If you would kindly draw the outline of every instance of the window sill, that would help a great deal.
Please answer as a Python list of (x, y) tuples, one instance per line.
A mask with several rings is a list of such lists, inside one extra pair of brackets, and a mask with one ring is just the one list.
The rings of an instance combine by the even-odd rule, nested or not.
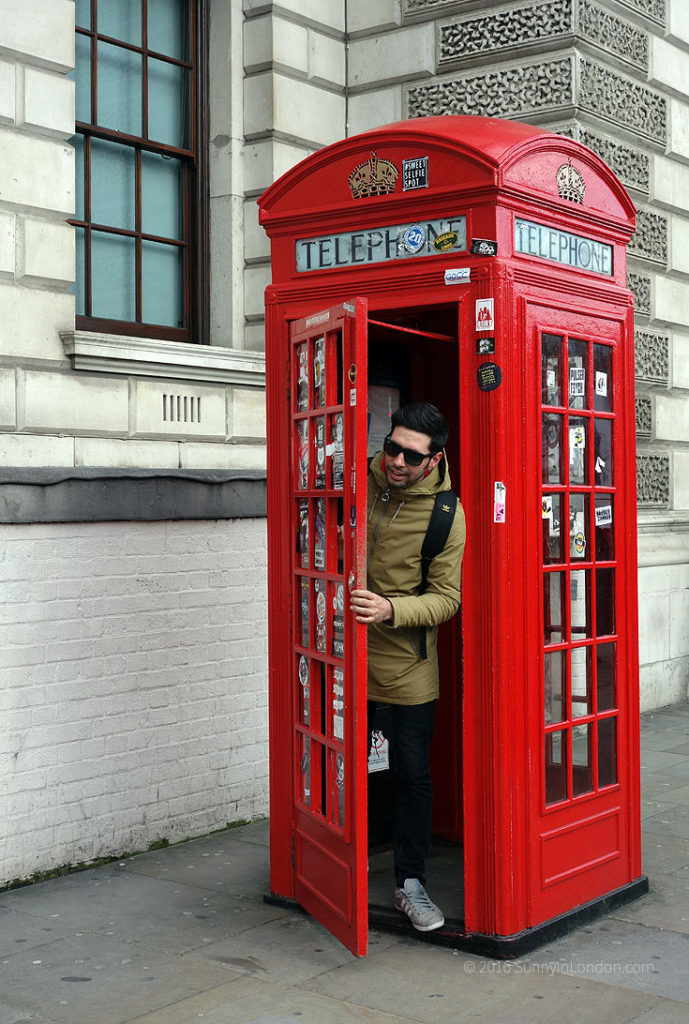
[(64, 350), (70, 358), (74, 369), (108, 373), (129, 374), (189, 380), (209, 381), (258, 388), (265, 388), (265, 357), (263, 353), (188, 344), (82, 331), (61, 332)]

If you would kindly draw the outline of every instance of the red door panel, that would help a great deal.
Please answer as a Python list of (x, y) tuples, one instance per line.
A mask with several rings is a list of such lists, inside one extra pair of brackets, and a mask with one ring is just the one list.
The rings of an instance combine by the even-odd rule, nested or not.
[(366, 446), (367, 337), (365, 301), (359, 299), (293, 323), (290, 335), (290, 415), (292, 451), (289, 512), (295, 544), (291, 553), (293, 738), (294, 778), (294, 853), (296, 900), (357, 955), (365, 955), (367, 944), (366, 716), (366, 633), (348, 610), (347, 590), (365, 584)]

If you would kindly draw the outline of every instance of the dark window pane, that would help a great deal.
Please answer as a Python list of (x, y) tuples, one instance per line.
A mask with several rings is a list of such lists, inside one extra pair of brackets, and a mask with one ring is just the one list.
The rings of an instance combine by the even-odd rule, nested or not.
[(141, 55), (108, 43), (98, 42), (98, 101), (97, 124), (127, 134), (140, 137), (142, 133), (142, 60)]
[(591, 723), (574, 727), (572, 733), (573, 796), (582, 795), (593, 791), (593, 731)]
[(595, 486), (604, 487), (613, 485), (613, 463), (612, 440), (612, 420), (595, 418)]
[(542, 480), (544, 484), (562, 483), (562, 466), (563, 462), (562, 441), (563, 417), (555, 414), (543, 415), (542, 434)]
[(593, 346), (594, 362), (594, 410), (608, 412), (612, 411), (612, 352), (611, 347), (597, 344)]
[(577, 409), (587, 408), (587, 362), (588, 344), (584, 341), (571, 339), (568, 344), (568, 399), (570, 408)]
[(575, 561), (591, 557), (588, 548), (589, 520), (589, 495), (570, 493), (570, 517), (569, 530), (570, 558)]
[(135, 230), (135, 152), (130, 147), (93, 138), (91, 143), (91, 223), (130, 230)]
[(302, 802), (309, 808), (311, 804), (311, 754), (310, 741), (309, 737), (300, 734), (299, 741), (299, 765), (300, 787), (300, 797)]
[(561, 336), (544, 334), (542, 338), (542, 405), (562, 406), (562, 344), (563, 340)]
[(544, 636), (546, 645), (563, 642), (564, 636), (563, 611), (564, 607), (563, 597), (564, 573), (558, 572), (544, 573)]
[(75, 68), (69, 72), (69, 77), (75, 81), (75, 120), (78, 122), (91, 123), (91, 39), (87, 36), (77, 32), (75, 46)]
[(545, 735), (545, 776), (546, 804), (551, 804), (567, 798), (567, 734), (565, 729)]
[(161, 237), (179, 239), (183, 238), (182, 207), (182, 188), (183, 174), (181, 161), (165, 157), (158, 154), (143, 152), (142, 157), (142, 229), (144, 233)]
[(135, 320), (135, 243), (133, 238), (93, 231), (92, 236), (92, 316), (102, 318), (130, 321)]
[(98, 0), (98, 30), (99, 34), (122, 40), (140, 46), (141, 42), (141, 5), (140, 0)]
[(591, 636), (590, 611), (590, 572), (586, 570), (577, 570), (570, 573), (570, 611), (571, 633), (572, 639), (576, 640)]
[(544, 719), (546, 724), (564, 721), (565, 673), (564, 669), (565, 655), (564, 651), (545, 652), (544, 661), (544, 694), (545, 698)]
[(613, 709), (616, 705), (615, 662), (615, 643), (599, 644), (596, 649), (597, 665), (597, 711), (600, 712)]
[(85, 220), (85, 141), (84, 136), (77, 134), (71, 140), (75, 150), (75, 218), (78, 220)]
[(615, 633), (614, 581), (614, 569), (596, 569), (596, 633), (598, 637)]
[(305, 725), (310, 725), (310, 691), (311, 687), (310, 680), (310, 666), (309, 659), (304, 655), (300, 655), (298, 661), (299, 697), (299, 721)]
[(189, 56), (189, 36), (188, 27), (189, 21), (188, 2), (170, 2), (170, 0), (148, 0), (148, 49), (182, 60), (187, 60)]
[(184, 322), (184, 297), (182, 272), (183, 266), (183, 250), (179, 247), (144, 240), (142, 244), (142, 322), (182, 328)]
[(148, 138), (176, 148), (186, 148), (188, 140), (189, 91), (188, 87), (189, 77), (186, 70), (175, 65), (152, 58), (148, 62)]
[(571, 416), (569, 422), (569, 483), (573, 485), (583, 485), (588, 483), (588, 459), (587, 455), (589, 440), (589, 421), (585, 419)]
[(598, 781), (599, 787), (615, 784), (617, 780), (617, 762), (616, 751), (617, 719), (613, 717), (598, 721)]
[(554, 563), (560, 563), (564, 561), (561, 524), (563, 499), (561, 494), (542, 495), (543, 564)]
[(75, 7), (75, 23), (77, 26), (89, 29), (91, 28), (91, 0), (76, 0)]
[(614, 559), (614, 496), (610, 494), (596, 494), (595, 501), (595, 556), (597, 561), (610, 561)]

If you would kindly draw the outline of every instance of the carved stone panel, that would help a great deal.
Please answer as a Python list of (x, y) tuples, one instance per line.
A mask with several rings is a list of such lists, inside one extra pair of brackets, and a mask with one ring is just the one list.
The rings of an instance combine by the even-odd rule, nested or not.
[(650, 396), (636, 396), (635, 403), (636, 425), (636, 432), (639, 437), (646, 439), (650, 439), (652, 428), (652, 404)]
[(579, 99), (581, 106), (596, 115), (664, 145), (666, 141), (666, 101), (661, 95), (635, 82), (621, 76), (601, 65), (587, 59), (579, 59), (580, 87)]
[(637, 313), (650, 315), (651, 309), (651, 279), (643, 275), (628, 271), (627, 276), (627, 287), (634, 293), (635, 299), (635, 309)]
[(643, 71), (648, 71), (649, 49), (648, 38), (645, 33), (624, 20), (615, 16), (605, 9), (590, 0), (580, 0), (580, 31), (583, 38), (590, 41)]
[(662, 215), (641, 208), (637, 212), (637, 227), (629, 242), (628, 253), (661, 264), (666, 268), (668, 252), (668, 227), (667, 218)]
[(407, 112), (409, 117), (431, 116), (441, 114), (479, 114), (495, 117), (514, 117), (527, 114), (532, 111), (555, 109), (573, 104), (573, 60), (568, 57), (539, 64), (516, 67), (453, 79), (448, 79), (429, 85), (410, 87), (407, 94)]
[(627, 186), (648, 193), (650, 185), (650, 159), (648, 155), (640, 150), (628, 145), (623, 144), (585, 128), (579, 128), (578, 133), (575, 137), (601, 157)]
[(639, 505), (646, 506), (668, 506), (670, 498), (670, 474), (669, 455), (637, 455), (637, 497)]
[(635, 377), (641, 381), (669, 385), (669, 336), (658, 334), (649, 331), (637, 330), (635, 334)]
[(626, 7), (633, 11), (642, 15), (662, 26), (665, 25), (666, 19), (665, 0), (618, 0), (621, 6)]

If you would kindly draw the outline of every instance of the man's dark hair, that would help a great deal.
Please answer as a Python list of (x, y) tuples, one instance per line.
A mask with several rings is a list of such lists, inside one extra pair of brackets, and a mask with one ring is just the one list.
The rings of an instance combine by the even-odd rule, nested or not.
[(394, 412), (391, 417), (391, 430), (399, 426), (425, 434), (430, 437), (429, 448), (432, 454), (441, 451), (447, 442), (449, 431), (447, 422), (438, 408), (430, 403), (424, 402), (411, 402)]

